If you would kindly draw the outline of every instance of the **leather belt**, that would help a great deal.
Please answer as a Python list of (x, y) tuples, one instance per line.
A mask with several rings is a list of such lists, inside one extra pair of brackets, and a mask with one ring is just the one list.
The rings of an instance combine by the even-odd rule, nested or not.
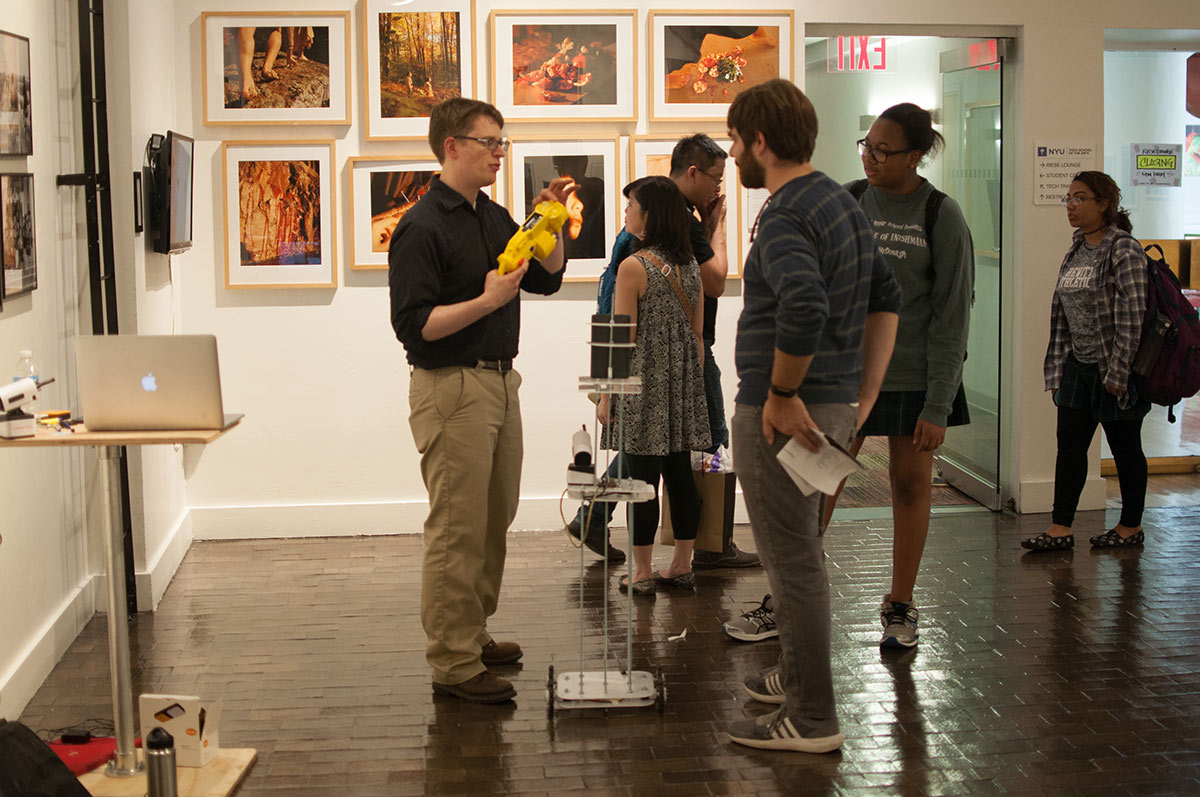
[(476, 368), (485, 370), (496, 371), (500, 373), (507, 373), (513, 369), (513, 362), (511, 359), (503, 360), (483, 360), (481, 359), (476, 362)]

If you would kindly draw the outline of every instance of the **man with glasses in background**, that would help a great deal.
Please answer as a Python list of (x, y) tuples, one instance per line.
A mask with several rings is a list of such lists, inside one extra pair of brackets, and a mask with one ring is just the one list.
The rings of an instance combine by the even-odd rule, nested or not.
[[(704, 320), (703, 327), (705, 392), (713, 452), (729, 443), (729, 434), (725, 413), (720, 371), (712, 352), (715, 336), (717, 300), (724, 292), (728, 269), (725, 226), (726, 198), (721, 192), (727, 153), (708, 135), (696, 134), (678, 140), (672, 151), (669, 176), (684, 196), (691, 216), (690, 239), (693, 252), (700, 269), (704, 299)], [(584, 541), (589, 549), (603, 556), (606, 549), (604, 539), (616, 504), (604, 503), (580, 508), (568, 527), (570, 534), (578, 539), (588, 523)], [(633, 252), (636, 238), (623, 229), (615, 242), (610, 262), (600, 278), (597, 313), (610, 314), (618, 265)], [(717, 552), (696, 550), (693, 555), (693, 568), (755, 567), (761, 563), (756, 554), (739, 550), (731, 536), (723, 541), (723, 551)], [(625, 560), (625, 553), (610, 544), (606, 545), (609, 561), (618, 563)], [(610, 476), (618, 476), (619, 456), (609, 468)]]
[[(496, 610), (505, 561), (507, 530), (517, 511), (523, 448), (518, 390), (522, 378), (512, 367), (519, 348), (520, 289), (549, 296), (560, 289), (565, 263), (562, 239), (545, 261), (529, 263), (501, 276), (496, 260), (520, 225), (481, 190), (494, 183), (510, 141), (502, 135), (503, 117), (491, 104), (455, 97), (432, 108), (428, 141), (443, 170), (425, 195), (400, 219), (389, 245), (389, 279), (392, 327), (404, 346), (411, 371), (409, 394), (410, 424), (431, 506), (424, 528), (421, 610), (434, 693), (482, 703), (500, 703), (515, 697), (513, 685), (487, 668), (517, 662), (523, 654), (517, 642), (496, 642), (487, 631), (487, 620)], [(535, 199), (565, 202), (574, 185), (568, 177), (553, 180)]]

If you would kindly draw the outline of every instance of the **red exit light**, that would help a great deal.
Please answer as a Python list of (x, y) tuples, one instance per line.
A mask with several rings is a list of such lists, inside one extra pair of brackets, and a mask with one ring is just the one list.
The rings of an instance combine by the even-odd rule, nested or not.
[(887, 37), (865, 36), (838, 36), (827, 39), (827, 71), (831, 73), (846, 72), (883, 72), (890, 71), (887, 53)]

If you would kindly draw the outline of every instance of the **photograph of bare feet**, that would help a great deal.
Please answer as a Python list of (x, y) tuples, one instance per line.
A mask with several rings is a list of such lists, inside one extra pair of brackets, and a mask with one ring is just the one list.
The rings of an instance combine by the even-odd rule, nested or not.
[(328, 108), (330, 103), (330, 30), (327, 26), (223, 27), (224, 59), (224, 108)]

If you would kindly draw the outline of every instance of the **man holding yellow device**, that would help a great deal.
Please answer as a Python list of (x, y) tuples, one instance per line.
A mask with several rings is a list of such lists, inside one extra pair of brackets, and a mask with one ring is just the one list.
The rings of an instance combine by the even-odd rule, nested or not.
[[(517, 511), (522, 457), (522, 428), (518, 394), (521, 377), (512, 367), (518, 348), (521, 290), (549, 296), (560, 289), (565, 261), (562, 241), (544, 226), (531, 225), (536, 251), (510, 254), (508, 269), (499, 269), (497, 261), (520, 226), (481, 190), (495, 181), (510, 140), (502, 135), (503, 117), (491, 104), (458, 97), (433, 107), (428, 140), (443, 172), (397, 225), (389, 246), (389, 279), (392, 325), (412, 367), (409, 392), (410, 426), (421, 460), (421, 472), (429, 495), (430, 512), (424, 526), (421, 614), (435, 693), (475, 702), (499, 704), (516, 696), (512, 684), (487, 668), (517, 662), (523, 654), (518, 643), (493, 640), (486, 623), (496, 610), (505, 561), (506, 532)], [(536, 197), (536, 203), (564, 203), (575, 186), (570, 178), (558, 178)]]

